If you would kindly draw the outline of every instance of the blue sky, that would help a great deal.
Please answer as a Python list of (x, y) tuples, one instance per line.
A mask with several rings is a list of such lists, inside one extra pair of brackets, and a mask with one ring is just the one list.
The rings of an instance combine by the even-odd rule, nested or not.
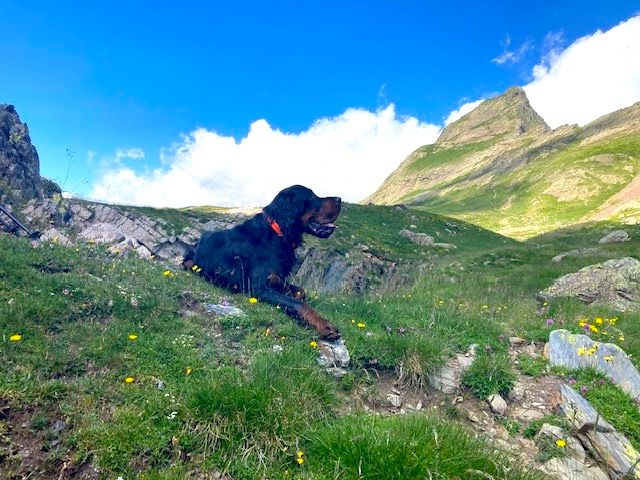
[[(315, 149), (309, 138), (324, 146), (323, 154), (333, 158), (331, 145), (346, 141), (349, 147), (336, 147), (337, 171), (359, 144), (377, 151), (398, 151), (397, 158), (377, 159), (370, 149), (361, 151), (359, 159), (377, 165), (370, 181), (358, 188), (335, 181), (336, 194), (355, 201), (371, 191), (413, 149), (431, 141), (450, 113), (463, 105), (502, 92), (511, 86), (532, 84), (539, 69), (552, 71), (556, 58), (579, 39), (610, 30), (640, 13), (638, 3), (627, 1), (540, 1), (524, 7), (522, 2), (467, 2), (381, 1), (305, 1), (257, 2), (235, 1), (183, 2), (50, 2), (1, 0), (0, 73), (0, 103), (12, 103), (27, 123), (41, 159), (41, 173), (60, 182), (74, 194), (125, 203), (162, 204), (163, 189), (200, 190), (201, 196), (174, 194), (171, 205), (197, 203), (242, 204), (263, 201), (283, 185), (268, 181), (271, 166), (288, 170), (286, 174), (276, 170), (272, 176), (296, 183), (291, 162), (279, 162), (278, 156), (297, 155), (300, 183), (314, 183), (312, 171), (319, 168), (317, 158), (306, 159), (305, 150)], [(331, 177), (347, 176), (353, 184), (362, 166), (353, 161), (354, 168), (331, 173), (311, 187), (331, 194)], [(203, 176), (196, 186), (167, 177), (155, 185), (147, 181), (173, 172), (177, 175)], [(618, 102), (638, 101), (635, 88), (640, 82), (630, 78), (631, 92)], [(637, 41), (628, 39), (640, 26), (636, 21), (623, 40), (636, 49)], [(150, 189), (145, 197), (135, 196), (136, 189)], [(288, 135), (286, 146), (272, 139)], [(246, 146), (239, 154), (232, 144)], [(385, 129), (385, 139), (374, 136)]]

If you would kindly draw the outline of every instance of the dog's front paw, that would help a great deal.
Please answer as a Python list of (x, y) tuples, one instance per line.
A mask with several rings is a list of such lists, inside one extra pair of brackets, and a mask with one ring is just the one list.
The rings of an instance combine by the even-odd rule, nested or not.
[(338, 340), (341, 336), (340, 332), (331, 323), (327, 322), (323, 325), (317, 329), (322, 338), (331, 341)]

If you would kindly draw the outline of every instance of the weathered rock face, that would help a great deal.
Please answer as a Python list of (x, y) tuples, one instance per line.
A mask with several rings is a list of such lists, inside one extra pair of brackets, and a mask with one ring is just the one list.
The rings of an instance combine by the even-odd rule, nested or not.
[(582, 443), (601, 464), (606, 465), (611, 478), (640, 478), (640, 454), (635, 450), (626, 437), (615, 430), (593, 407), (588, 401), (572, 388), (562, 384), (561, 393), (560, 409), (577, 433), (577, 437)]
[(603, 263), (588, 266), (575, 273), (565, 275), (556, 280), (551, 287), (539, 293), (539, 297), (547, 301), (562, 297), (573, 297), (589, 304), (593, 303), (608, 306), (620, 311), (631, 309), (637, 309), (640, 305), (640, 261), (632, 257), (627, 257), (607, 261)]
[(550, 333), (549, 341), (545, 347), (545, 353), (551, 366), (559, 366), (571, 369), (584, 368), (592, 368), (608, 376), (612, 381), (633, 398), (640, 398), (640, 374), (626, 354), (621, 348), (614, 344), (597, 342), (586, 335), (578, 334), (572, 334), (566, 330), (556, 330)]
[(13, 105), (0, 104), (0, 202), (3, 196), (9, 195), (14, 198), (25, 201), (33, 198), (42, 196), (39, 169), (39, 159), (35, 148), (31, 143), (27, 123), (22, 123)]
[(390, 290), (409, 283), (418, 271), (428, 267), (424, 265), (405, 265), (401, 267), (396, 261), (376, 255), (364, 247), (360, 249), (355, 249), (344, 254), (336, 251), (330, 251), (312, 247), (296, 251), (300, 262), (289, 280), (295, 284), (303, 285), (307, 291), (316, 291), (324, 293), (346, 293), (361, 294), (366, 291), (377, 290)]

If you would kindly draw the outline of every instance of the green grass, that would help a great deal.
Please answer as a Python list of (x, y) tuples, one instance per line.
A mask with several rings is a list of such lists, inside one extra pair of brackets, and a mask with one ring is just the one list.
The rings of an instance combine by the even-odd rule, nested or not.
[[(372, 292), (363, 296), (310, 294), (309, 303), (339, 327), (352, 356), (352, 365), (344, 380), (330, 378), (315, 362), (316, 351), (308, 344), (315, 336), (269, 305), (248, 303), (248, 298), (216, 289), (199, 278), (180, 271), (165, 277), (165, 266), (131, 257), (116, 257), (100, 246), (61, 247), (53, 244), (34, 249), (29, 242), (0, 234), (0, 410), (10, 412), (0, 419), (0, 476), (21, 478), (20, 461), (11, 454), (11, 445), (29, 439), (40, 454), (39, 469), (56, 479), (63, 462), (76, 469), (96, 466), (104, 477), (183, 478), (194, 472), (223, 472), (235, 478), (305, 478), (354, 478), (360, 464), (370, 479), (379, 471), (391, 478), (402, 470), (423, 479), (429, 467), (434, 478), (474, 478), (473, 468), (499, 478), (537, 478), (513, 468), (482, 439), (476, 440), (455, 420), (441, 421), (426, 415), (382, 419), (362, 413), (351, 415), (365, 383), (369, 386), (383, 373), (397, 379), (404, 388), (421, 389), (429, 375), (452, 355), (478, 344), (478, 360), (464, 382), (480, 396), (509, 391), (514, 373), (507, 360), (508, 336), (515, 335), (538, 342), (546, 339), (551, 328), (562, 327), (578, 332), (577, 319), (618, 316), (617, 326), (625, 335), (622, 345), (636, 363), (640, 355), (640, 316), (632, 312), (620, 314), (566, 299), (542, 308), (534, 296), (559, 276), (596, 261), (640, 251), (640, 226), (628, 229), (634, 240), (625, 244), (603, 246), (603, 253), (590, 258), (569, 258), (557, 264), (549, 261), (554, 255), (573, 248), (594, 245), (603, 233), (617, 226), (608, 223), (561, 231), (520, 243), (465, 223), (409, 209), (346, 205), (338, 232), (326, 242), (308, 242), (315, 248), (347, 254), (366, 245), (371, 252), (415, 269), (414, 283), (390, 292)], [(637, 443), (629, 400), (607, 392), (600, 403), (608, 402), (606, 418)], [(411, 227), (460, 246), (453, 253), (423, 249), (398, 236), (398, 230)], [(227, 298), (247, 312), (246, 317), (215, 317), (197, 307)], [(523, 373), (538, 374), (542, 366), (520, 364)], [(296, 451), (305, 451), (306, 462), (301, 468), (296, 461)], [(450, 441), (470, 446), (452, 453)], [(67, 426), (60, 431), (54, 427), (60, 419)], [(22, 334), (20, 342), (9, 341), (13, 334)], [(602, 386), (594, 379), (593, 396)]]
[[(444, 215), (452, 216), (475, 223), (491, 230), (522, 238), (526, 238), (583, 221), (609, 198), (624, 188), (640, 171), (640, 142), (637, 135), (625, 135), (617, 138), (609, 138), (585, 146), (576, 141), (554, 152), (540, 151), (534, 161), (526, 162), (515, 170), (504, 172), (485, 185), (472, 185), (465, 183), (465, 178), (460, 178), (432, 188), (429, 198), (420, 203), (421, 208)], [(581, 193), (573, 198), (558, 198), (546, 190), (560, 179), (569, 182), (577, 179), (575, 172), (582, 172), (577, 185), (567, 184), (564, 188), (575, 193), (578, 188)], [(603, 161), (604, 156), (611, 156), (612, 162)], [(569, 170), (576, 171), (567, 176)], [(444, 193), (445, 188), (452, 188)]]
[(485, 442), (474, 437), (458, 425), (449, 421), (426, 417), (414, 414), (403, 417), (350, 416), (342, 418), (308, 435), (308, 439), (303, 448), (310, 472), (305, 478), (363, 479), (414, 480), (429, 478), (474, 479), (543, 479), (542, 475), (533, 473), (510, 462), (508, 455), (488, 450)]

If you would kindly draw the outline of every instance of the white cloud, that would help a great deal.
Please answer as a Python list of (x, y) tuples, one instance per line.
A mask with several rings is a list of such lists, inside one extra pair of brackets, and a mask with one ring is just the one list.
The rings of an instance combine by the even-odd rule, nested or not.
[[(129, 167), (118, 164), (106, 170), (94, 185), (90, 195), (92, 199), (109, 202), (162, 207), (176, 207), (192, 205), (263, 205), (269, 202), (279, 190), (293, 184), (304, 184), (322, 196), (337, 195), (349, 201), (358, 201), (372, 193), (409, 153), (421, 146), (435, 141), (440, 131), (440, 126), (420, 122), (415, 117), (398, 117), (393, 104), (376, 112), (359, 109), (349, 109), (339, 116), (317, 120), (308, 130), (297, 134), (287, 133), (271, 127), (265, 119), (253, 122), (246, 137), (239, 140), (200, 128), (184, 137), (183, 142), (162, 153), (163, 166), (143, 175)], [(128, 158), (143, 158), (133, 153), (130, 149)]]
[(115, 161), (119, 162), (123, 159), (142, 159), (146, 157), (143, 150), (139, 148), (128, 148), (126, 149), (117, 149), (115, 156)]
[(465, 115), (473, 110), (485, 100), (483, 99), (472, 101), (472, 102), (465, 103), (458, 109), (451, 112), (446, 119), (444, 123), (445, 127), (451, 123), (456, 121)]
[(501, 43), (503, 47), (503, 52), (498, 56), (491, 60), (491, 62), (500, 65), (507, 63), (515, 63), (519, 62), (530, 49), (533, 45), (530, 40), (525, 41), (521, 46), (516, 49), (512, 50), (508, 49), (510, 48), (512, 42), (511, 37), (507, 35)]
[(561, 40), (557, 33), (548, 37), (549, 51), (544, 54), (541, 63), (535, 66), (533, 70), (534, 81), (523, 87), (533, 107), (552, 128), (569, 123), (575, 123), (583, 125), (603, 115), (628, 106), (640, 100), (640, 16), (635, 16), (605, 32), (598, 30), (594, 34), (580, 38), (560, 52), (558, 45)]

